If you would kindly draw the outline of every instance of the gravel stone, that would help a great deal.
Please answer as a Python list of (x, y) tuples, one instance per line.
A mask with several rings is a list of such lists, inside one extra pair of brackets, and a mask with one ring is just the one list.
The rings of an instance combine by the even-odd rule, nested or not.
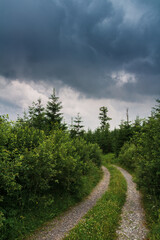
[(29, 240), (58, 240), (63, 239), (66, 234), (78, 223), (81, 219), (96, 203), (99, 198), (104, 194), (108, 187), (110, 177), (110, 173), (103, 165), (102, 169), (104, 173), (103, 178), (88, 197), (82, 202), (73, 207), (66, 212), (61, 216), (55, 219), (50, 223), (38, 232), (28, 239)]
[(127, 188), (128, 186), (127, 193), (127, 198), (125, 204), (123, 208), (121, 217), (122, 219), (119, 229), (117, 230), (118, 240), (142, 240), (146, 239), (146, 238), (148, 231), (146, 227), (145, 220), (145, 214), (141, 204), (141, 197), (140, 192), (136, 190), (136, 184), (132, 181), (132, 177), (128, 172), (123, 169), (119, 167), (117, 167), (121, 172), (124, 176), (127, 182)]

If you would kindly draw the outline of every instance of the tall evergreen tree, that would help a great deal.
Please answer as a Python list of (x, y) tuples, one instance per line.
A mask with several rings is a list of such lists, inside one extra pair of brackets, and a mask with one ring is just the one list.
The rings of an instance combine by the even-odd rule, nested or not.
[(139, 116), (136, 116), (136, 118), (133, 124), (132, 125), (132, 131), (134, 135), (136, 132), (140, 132), (142, 129), (142, 125), (144, 120), (139, 118)]
[(94, 131), (93, 133), (91, 129), (87, 129), (89, 130), (86, 132), (85, 131), (84, 138), (87, 142), (93, 143), (96, 143), (95, 135)]
[(128, 126), (129, 124), (129, 109), (127, 107), (126, 112), (126, 119)]
[(22, 117), (18, 115), (17, 118), (16, 122), (24, 126), (25, 128), (26, 125), (30, 125), (30, 122), (29, 117), (26, 111), (25, 112), (24, 110), (23, 115)]
[(157, 104), (153, 109), (152, 114), (156, 117), (160, 117), (160, 99), (158, 99), (156, 100)]
[(99, 130), (98, 128), (96, 132), (95, 132), (97, 137), (97, 141), (99, 145), (105, 154), (106, 153), (111, 152), (111, 144), (109, 128), (109, 122), (111, 119), (112, 118), (108, 117), (108, 111), (107, 107), (104, 106), (100, 108), (99, 118), (101, 122), (100, 123), (101, 127)]
[(119, 124), (119, 129), (117, 129), (113, 130), (111, 136), (112, 134), (112, 140), (114, 152), (115, 152), (115, 153), (117, 157), (119, 153), (121, 149), (121, 148), (124, 144), (126, 142), (130, 140), (130, 139), (133, 135), (133, 127), (130, 123), (130, 122), (122, 120), (120, 126)]
[(59, 111), (62, 109), (62, 105), (60, 101), (59, 102), (59, 97), (56, 96), (55, 89), (53, 89), (53, 92), (49, 98), (49, 100), (47, 104), (46, 110), (46, 114), (47, 122), (49, 126), (49, 129), (52, 129), (55, 124), (58, 124), (59, 127), (64, 127), (65, 124), (62, 124), (62, 118), (63, 120), (62, 113)]
[[(45, 120), (45, 116), (44, 107), (43, 107), (41, 99), (40, 98), (36, 101), (38, 102), (33, 102), (31, 107), (30, 105), (29, 108), (29, 121), (32, 126), (37, 128), (41, 130), (44, 129)], [(26, 113), (24, 116), (25, 119), (27, 119)]]
[(71, 131), (71, 136), (82, 136), (84, 132), (84, 128), (83, 130), (84, 126), (82, 124), (82, 119), (79, 113), (78, 113), (74, 120), (72, 124)]
[(3, 120), (3, 116), (1, 115), (0, 115), (0, 122), (1, 124)]
[(99, 118), (101, 122), (100, 125), (101, 123), (101, 129), (105, 129), (107, 127), (109, 130), (109, 122), (107, 122), (111, 120), (112, 119), (107, 116), (108, 111), (107, 107), (104, 106), (100, 108)]

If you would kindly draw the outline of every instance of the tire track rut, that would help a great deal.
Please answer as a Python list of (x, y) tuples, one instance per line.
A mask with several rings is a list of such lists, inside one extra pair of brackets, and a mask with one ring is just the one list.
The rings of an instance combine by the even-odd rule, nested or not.
[(99, 198), (104, 194), (108, 187), (110, 178), (110, 174), (108, 170), (103, 166), (102, 165), (103, 174), (104, 172), (103, 178), (97, 185), (92, 192), (86, 199), (70, 209), (61, 216), (55, 219), (46, 226), (32, 236), (32, 237), (28, 238), (28, 240), (58, 240), (63, 239), (66, 234), (78, 223), (81, 219), (96, 203)]

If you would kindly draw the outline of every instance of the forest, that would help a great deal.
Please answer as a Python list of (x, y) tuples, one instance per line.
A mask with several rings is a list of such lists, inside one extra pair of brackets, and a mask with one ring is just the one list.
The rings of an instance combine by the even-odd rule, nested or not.
[[(62, 111), (62, 105), (53, 88), (53, 92), (48, 100), (46, 107), (44, 107), (40, 99), (32, 103), (22, 117), (18, 116), (16, 121), (10, 121), (8, 116), (4, 115), (0, 115), (0, 233), (1, 239), (21, 239), (28, 231), (32, 231), (38, 227), (44, 222), (56, 216), (70, 206), (74, 204), (88, 194), (100, 179), (102, 175), (101, 168), (103, 156), (110, 153), (115, 157), (109, 162), (122, 166), (129, 171), (134, 174), (135, 181), (142, 192), (145, 200), (146, 209), (152, 208), (152, 213), (149, 220), (153, 222), (152, 231), (160, 232), (160, 100), (157, 100), (155, 105), (152, 110), (151, 115), (146, 119), (141, 119), (137, 117), (134, 122), (130, 123), (127, 110), (126, 119), (121, 122), (118, 129), (110, 130), (110, 123), (111, 119), (108, 115), (108, 111), (107, 107), (103, 106), (99, 109), (99, 114), (100, 126), (93, 131), (84, 131), (83, 121), (79, 113), (73, 120), (70, 126), (67, 126), (64, 121)], [(27, 223), (30, 218), (30, 225)]]

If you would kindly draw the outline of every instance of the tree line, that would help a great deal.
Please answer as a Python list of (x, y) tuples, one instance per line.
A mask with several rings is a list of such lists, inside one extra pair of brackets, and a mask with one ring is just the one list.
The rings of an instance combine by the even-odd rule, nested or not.
[(146, 211), (147, 219), (147, 223), (149, 224), (150, 232), (148, 238), (152, 240), (156, 239), (160, 239), (160, 100), (157, 100), (157, 104), (153, 109), (150, 116), (146, 119), (141, 120), (139, 119), (136, 120), (134, 126), (132, 127), (134, 131), (130, 131), (128, 132), (130, 136), (127, 141), (125, 141), (119, 152), (118, 157), (118, 162), (120, 164), (134, 173), (134, 180), (136, 181), (137, 185), (143, 194), (143, 200)]
[(147, 119), (139, 120), (138, 118), (134, 127), (134, 131), (131, 135), (129, 139), (124, 144), (121, 149), (119, 153), (119, 162), (129, 169), (135, 172), (137, 184), (148, 194), (150, 194), (153, 196), (160, 197), (160, 100), (157, 100), (157, 105), (152, 109), (151, 116)]

